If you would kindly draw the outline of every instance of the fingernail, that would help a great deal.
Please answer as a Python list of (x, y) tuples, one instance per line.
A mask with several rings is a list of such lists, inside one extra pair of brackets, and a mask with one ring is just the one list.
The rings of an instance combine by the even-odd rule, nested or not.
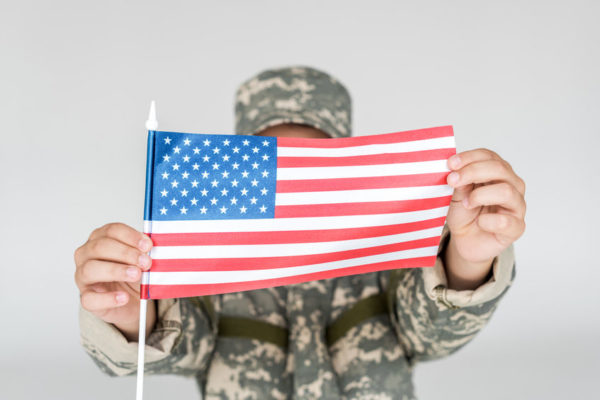
[(118, 304), (124, 303), (127, 299), (127, 295), (123, 293), (120, 293), (116, 295), (116, 300)]
[(139, 265), (142, 267), (146, 267), (150, 266), (150, 258), (148, 255), (144, 254), (143, 254), (139, 256)]
[(450, 157), (448, 161), (449, 162), (449, 166), (453, 169), (455, 169), (459, 167), (461, 163), (461, 160), (459, 156), (458, 155), (454, 155)]
[(141, 251), (146, 252), (150, 250), (151, 246), (149, 239), (145, 238), (143, 239), (141, 239), (138, 244), (138, 247)]
[(129, 267), (126, 271), (126, 273), (130, 278), (135, 279), (137, 278), (138, 274), (138, 269), (134, 267)]
[(447, 180), (450, 185), (454, 185), (458, 183), (459, 179), (460, 178), (458, 173), (454, 172), (453, 172), (449, 174)]

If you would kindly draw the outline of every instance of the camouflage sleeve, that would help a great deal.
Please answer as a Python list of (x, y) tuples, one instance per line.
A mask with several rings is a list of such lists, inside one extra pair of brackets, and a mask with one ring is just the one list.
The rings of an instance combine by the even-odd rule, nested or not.
[[(411, 365), (415, 362), (436, 359), (453, 353), (470, 341), (488, 322), (502, 297), (511, 285), (515, 277), (514, 254), (512, 245), (494, 259), (489, 280), (474, 290), (453, 290), (447, 288), (447, 281), (443, 263), (439, 255), (434, 268), (426, 268), (398, 270), (392, 301), (392, 320), (400, 342)], [(444, 248), (449, 236), (445, 229), (439, 249)]]
[[(158, 318), (155, 328), (147, 338), (145, 350), (145, 372), (151, 374), (166, 374), (195, 375), (204, 373), (215, 344), (216, 328), (208, 312), (199, 302), (188, 299), (167, 299), (157, 301)], [(103, 372), (113, 376), (133, 375), (137, 370), (137, 356), (138, 346), (137, 342), (129, 342), (114, 325), (105, 322), (87, 311), (81, 308), (79, 313), (81, 342), (86, 351)]]

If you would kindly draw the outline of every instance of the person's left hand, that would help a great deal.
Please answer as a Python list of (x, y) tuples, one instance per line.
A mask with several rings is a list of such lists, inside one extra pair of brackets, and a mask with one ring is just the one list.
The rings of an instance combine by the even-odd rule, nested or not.
[(488, 265), (488, 271), (493, 259), (522, 235), (525, 229), (524, 219), (526, 207), (524, 196), (525, 192), (525, 183), (513, 170), (509, 163), (492, 151), (485, 149), (477, 149), (460, 153), (451, 157), (447, 162), (451, 172), (447, 179), (448, 184), (455, 188), (447, 219), (447, 224), (450, 231), (450, 241), (449, 246), (458, 258), (458, 262)]

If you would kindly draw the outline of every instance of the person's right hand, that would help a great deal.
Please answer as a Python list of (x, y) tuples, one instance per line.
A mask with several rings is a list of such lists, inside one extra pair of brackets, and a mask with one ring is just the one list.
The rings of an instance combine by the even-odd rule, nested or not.
[[(106, 322), (114, 324), (130, 340), (137, 340), (140, 304), (139, 296), (142, 271), (146, 271), (150, 268), (151, 260), (147, 254), (153, 245), (151, 239), (144, 234), (124, 224), (118, 223), (111, 223), (98, 228), (91, 233), (87, 242), (77, 249), (74, 255), (76, 267), (75, 276), (75, 281), (80, 291), (80, 299), (82, 307), (91, 312)], [(155, 304), (149, 300), (147, 319), (147, 334), (152, 328), (156, 318)]]

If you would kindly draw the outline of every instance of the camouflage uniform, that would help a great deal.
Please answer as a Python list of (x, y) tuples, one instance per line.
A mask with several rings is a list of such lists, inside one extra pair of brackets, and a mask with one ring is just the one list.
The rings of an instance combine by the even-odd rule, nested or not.
[[(514, 255), (511, 247), (495, 258), (488, 281), (475, 290), (459, 291), (448, 289), (443, 262), (439, 256), (434, 268), (395, 270), (344, 277), (273, 288), (197, 298), (159, 300), (157, 325), (146, 341), (146, 373), (177, 374), (195, 376), (206, 399), (413, 399), (412, 369), (416, 362), (447, 356), (469, 342), (489, 320), (499, 301), (514, 279)], [(350, 97), (342, 85), (324, 73), (312, 69), (298, 67), (265, 72), (243, 84), (238, 92), (236, 108), (236, 132), (251, 133), (284, 122), (302, 123), (316, 127), (335, 137), (350, 136)], [(136, 374), (137, 343), (131, 343), (114, 327), (82, 309), (80, 313), (82, 345), (103, 371), (112, 375)], [(448, 232), (444, 230), (440, 253), (448, 241)]]

